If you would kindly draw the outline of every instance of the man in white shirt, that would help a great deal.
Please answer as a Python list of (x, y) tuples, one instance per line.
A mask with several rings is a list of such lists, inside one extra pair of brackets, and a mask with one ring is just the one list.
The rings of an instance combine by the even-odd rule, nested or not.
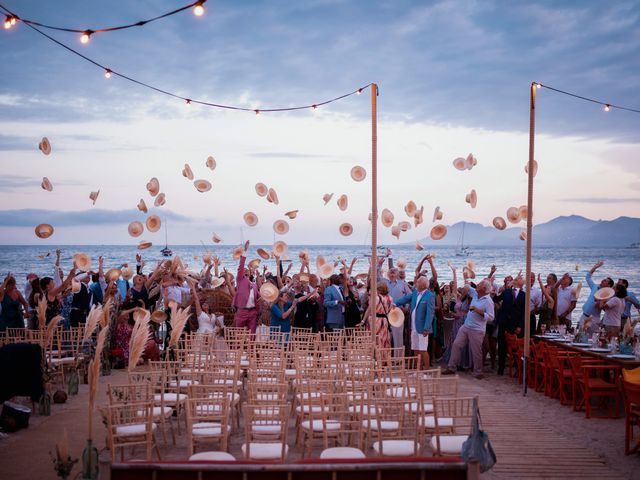
[(573, 280), (571, 276), (566, 272), (559, 281), (559, 285), (557, 288), (557, 294), (556, 311), (559, 324), (564, 324), (568, 326), (572, 326), (572, 311), (575, 309), (577, 301), (575, 293), (571, 287)]

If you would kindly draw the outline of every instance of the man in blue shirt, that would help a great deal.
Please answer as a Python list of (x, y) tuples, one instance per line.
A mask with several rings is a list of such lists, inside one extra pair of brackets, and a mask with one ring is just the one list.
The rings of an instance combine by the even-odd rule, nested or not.
[(585, 279), (590, 289), (590, 293), (588, 298), (583, 305), (583, 311), (578, 324), (581, 328), (587, 321), (591, 321), (590, 333), (596, 332), (599, 330), (601, 321), (600, 317), (601, 309), (598, 302), (595, 301), (594, 296), (597, 291), (601, 288), (608, 287), (613, 287), (614, 283), (610, 277), (603, 278), (597, 286), (592, 279), (592, 276), (598, 268), (605, 264), (602, 260), (596, 263), (586, 275)]
[(634, 306), (640, 314), (640, 302), (634, 293), (630, 292), (628, 288), (628, 281), (625, 279), (619, 279), (617, 283), (623, 285), (627, 290), (627, 297), (623, 300), (625, 300), (625, 305), (624, 310), (622, 316), (622, 328), (626, 322), (626, 320), (630, 318), (631, 314), (631, 307)]

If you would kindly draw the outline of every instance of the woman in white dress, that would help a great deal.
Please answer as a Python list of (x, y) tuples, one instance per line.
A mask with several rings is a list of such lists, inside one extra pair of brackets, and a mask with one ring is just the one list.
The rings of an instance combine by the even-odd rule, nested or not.
[(195, 288), (195, 282), (191, 282), (191, 287), (192, 295), (194, 302), (198, 324), (197, 334), (214, 334), (214, 339), (215, 349), (217, 350), (225, 348), (223, 336), (224, 330), (224, 317), (210, 312), (209, 304), (205, 302), (201, 304)]

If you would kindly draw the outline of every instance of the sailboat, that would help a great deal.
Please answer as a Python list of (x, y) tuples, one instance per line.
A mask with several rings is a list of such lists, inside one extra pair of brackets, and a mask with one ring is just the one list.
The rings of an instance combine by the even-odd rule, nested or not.
[(166, 257), (171, 257), (172, 255), (172, 250), (168, 247), (167, 226), (167, 222), (166, 217), (164, 221), (165, 231), (165, 247), (160, 251), (163, 256)]
[(460, 239), (458, 247), (455, 254), (457, 256), (467, 256), (471, 253), (469, 247), (464, 245), (465, 222), (462, 222), (462, 230)]

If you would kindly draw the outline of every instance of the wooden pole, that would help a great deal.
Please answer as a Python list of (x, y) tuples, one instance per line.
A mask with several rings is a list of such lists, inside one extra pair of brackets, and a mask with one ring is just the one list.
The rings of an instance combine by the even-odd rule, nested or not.
[(369, 325), (372, 333), (374, 353), (375, 353), (376, 339), (375, 323), (376, 315), (377, 285), (377, 223), (378, 219), (377, 196), (377, 99), (378, 91), (377, 84), (373, 83), (371, 87), (371, 124), (372, 128), (371, 135), (372, 144), (371, 157), (371, 223), (372, 230), (371, 245), (371, 254), (370, 277)]
[(526, 244), (526, 274), (525, 283), (526, 287), (524, 329), (524, 341), (523, 368), (523, 395), (527, 394), (527, 363), (529, 355), (531, 311), (530, 299), (531, 297), (531, 289), (534, 283), (530, 281), (531, 274), (532, 250), (532, 225), (533, 203), (534, 148), (535, 146), (535, 118), (536, 96), (537, 84), (532, 82), (530, 88), (530, 121), (529, 144), (527, 205)]

